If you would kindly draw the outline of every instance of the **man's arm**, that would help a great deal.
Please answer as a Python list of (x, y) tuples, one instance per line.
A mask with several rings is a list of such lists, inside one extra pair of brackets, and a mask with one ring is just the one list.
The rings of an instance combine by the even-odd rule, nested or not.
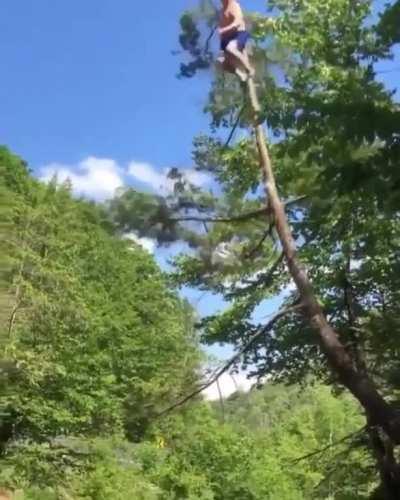
[(219, 33), (222, 34), (231, 31), (236, 28), (238, 28), (243, 25), (244, 21), (244, 18), (242, 10), (240, 6), (237, 2), (233, 2), (229, 9), (229, 13), (233, 16), (233, 22), (228, 25), (222, 28), (219, 28)]

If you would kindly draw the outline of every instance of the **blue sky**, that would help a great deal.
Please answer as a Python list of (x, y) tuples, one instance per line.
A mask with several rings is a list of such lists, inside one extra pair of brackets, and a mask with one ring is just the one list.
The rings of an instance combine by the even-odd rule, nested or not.
[[(207, 130), (208, 119), (201, 111), (207, 96), (209, 80), (207, 74), (189, 81), (179, 81), (175, 77), (180, 59), (170, 53), (177, 48), (178, 20), (183, 10), (196, 4), (196, 0), (169, 0), (150, 3), (131, 0), (73, 0), (64, 1), (44, 0), (2, 0), (0, 7), (0, 55), (3, 69), (0, 87), (1, 114), (0, 127), (0, 140), (24, 157), (35, 170), (51, 162), (74, 165), (88, 157), (111, 158), (122, 164), (135, 160), (151, 164), (160, 169), (167, 166), (189, 164), (192, 139), (197, 133)], [(261, 0), (242, 0), (245, 8), (263, 11), (265, 3)], [(382, 75), (391, 87), (399, 83), (399, 72)], [(382, 69), (392, 69), (394, 62), (384, 62)]]
[[(102, 198), (122, 182), (130, 182), (144, 189), (165, 183), (164, 172), (170, 166), (190, 167), (192, 139), (195, 135), (208, 130), (208, 119), (202, 110), (207, 98), (209, 76), (205, 74), (191, 80), (179, 81), (176, 77), (180, 60), (171, 52), (178, 48), (179, 18), (184, 10), (197, 4), (196, 0), (172, 0), (150, 3), (127, 0), (71, 0), (67, 1), (41, 0), (2, 0), (0, 10), (0, 55), (3, 69), (0, 90), (1, 112), (0, 141), (26, 159), (37, 175), (49, 177), (57, 170), (61, 178), (69, 174), (83, 193)], [(243, 1), (244, 8), (262, 10), (264, 4), (261, 0)], [(208, 310), (208, 301), (203, 301), (204, 313)], [(135, 171), (133, 176), (125, 176), (128, 170)]]
[[(85, 195), (97, 184), (96, 197), (101, 198), (122, 182), (130, 181), (139, 187), (148, 188), (163, 183), (165, 169), (174, 166), (190, 168), (191, 146), (194, 135), (208, 130), (208, 118), (202, 112), (209, 86), (209, 76), (205, 74), (189, 81), (175, 79), (180, 59), (170, 53), (178, 47), (178, 19), (184, 10), (196, 4), (196, 0), (157, 0), (151, 3), (134, 0), (2, 0), (0, 6), (0, 59), (3, 67), (0, 88), (1, 115), (0, 126), (0, 141), (27, 160), (37, 175), (50, 175), (54, 170), (73, 176)], [(391, 88), (398, 86), (400, 73), (391, 70), (400, 64), (397, 60), (381, 63), (379, 69), (390, 72), (380, 75)], [(263, 11), (266, 2), (260, 0), (242, 0), (245, 9)], [(209, 312), (219, 302), (205, 297), (198, 303), (202, 312)], [(200, 184), (207, 181), (203, 178), (197, 178)]]
[[(88, 156), (112, 158), (119, 162), (127, 162), (134, 159), (148, 162), (159, 167), (172, 164), (185, 165), (190, 159), (191, 142), (195, 134), (207, 128), (207, 117), (201, 112), (207, 95), (208, 76), (186, 82), (175, 79), (180, 59), (170, 53), (177, 48), (178, 22), (180, 14), (187, 8), (196, 4), (195, 0), (172, 0), (149, 2), (129, 0), (71, 0), (65, 1), (43, 0), (2, 0), (0, 7), (0, 54), (3, 68), (0, 88), (1, 112), (0, 139), (23, 156), (35, 168), (51, 162), (74, 164)], [(263, 1), (244, 1), (246, 7), (262, 9)]]

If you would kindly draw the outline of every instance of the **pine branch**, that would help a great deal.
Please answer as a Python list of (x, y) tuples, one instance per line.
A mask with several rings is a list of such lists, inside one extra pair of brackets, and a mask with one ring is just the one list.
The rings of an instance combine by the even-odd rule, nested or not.
[(209, 222), (216, 223), (220, 222), (223, 223), (240, 222), (255, 218), (259, 216), (264, 215), (268, 212), (268, 205), (261, 208), (250, 212), (249, 212), (228, 217), (210, 217), (188, 216), (176, 217), (168, 219), (169, 221), (174, 222)]
[(240, 289), (226, 294), (226, 299), (230, 300), (236, 297), (245, 295), (252, 291), (253, 289), (259, 287), (257, 286), (263, 285), (264, 287), (269, 285), (275, 273), (284, 260), (284, 255), (282, 252), (268, 271), (260, 275), (257, 279), (252, 281), (248, 280), (242, 280), (243, 283), (249, 285)]
[[(229, 223), (246, 221), (250, 219), (258, 217), (269, 213), (270, 209), (267, 204), (259, 209), (241, 214), (233, 215), (229, 217), (211, 217), (189, 216), (172, 217), (167, 219), (168, 221), (173, 222), (181, 222), (220, 223)], [(301, 197), (285, 202), (284, 205), (286, 208), (299, 202), (307, 198), (307, 196), (301, 196)]]

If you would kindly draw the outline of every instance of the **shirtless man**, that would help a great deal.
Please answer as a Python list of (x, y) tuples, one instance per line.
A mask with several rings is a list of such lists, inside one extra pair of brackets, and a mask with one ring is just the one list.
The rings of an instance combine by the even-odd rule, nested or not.
[(222, 66), (224, 70), (238, 75), (241, 81), (245, 82), (249, 77), (254, 77), (254, 70), (250, 64), (246, 48), (246, 44), (250, 36), (247, 31), (242, 10), (237, 0), (222, 0), (223, 9), (222, 10), (219, 23), (219, 31), (221, 42), (221, 54), (218, 58), (218, 61)]

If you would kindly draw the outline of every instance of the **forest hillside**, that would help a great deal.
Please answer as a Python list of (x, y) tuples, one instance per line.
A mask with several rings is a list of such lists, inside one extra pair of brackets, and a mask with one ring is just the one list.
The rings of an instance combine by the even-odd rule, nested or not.
[[(222, 406), (200, 400), (159, 418), (158, 414), (200, 383), (200, 369), (203, 358), (194, 329), (193, 311), (174, 292), (152, 258), (136, 244), (121, 238), (100, 205), (72, 198), (69, 185), (41, 184), (32, 177), (23, 161), (2, 147), (0, 159), (2, 200), (4, 204), (2, 225), (1, 424), (1, 453), (0, 483), (26, 499), (90, 498), (101, 499), (261, 499), (326, 498), (339, 491), (339, 498), (365, 498), (377, 483), (362, 430), (362, 418), (354, 402), (349, 397), (332, 395), (328, 388), (317, 384), (307, 388), (272, 386), (232, 395)], [(341, 467), (344, 455), (351, 466)]]
[[(5, 67), (19, 66), (3, 74), (7, 97), (1, 105), (7, 132), (0, 148), (0, 497), (34, 500), (310, 500), (400, 500), (400, 117), (399, 94), (400, 0), (274, 0), (254, 11), (256, 0), (236, 2), (236, 43), (244, 34), (251, 57), (249, 64), (233, 54), (242, 71), (217, 57), (233, 55), (222, 45), (225, 22), (213, 0), (193, 1), (184, 12), (180, 1), (160, 2), (158, 16), (150, 16), (146, 4), (121, 1), (121, 8), (72, 0), (47, 10), (38, 2), (25, 18), (10, 1), (6, 10), (8, 20), (0, 26), (0, 53)], [(238, 371), (251, 377), (253, 388), (208, 402), (204, 389)], [(218, 345), (227, 355), (215, 365), (206, 354), (217, 352)], [(153, 255), (140, 245), (143, 240), (152, 243)], [(171, 41), (177, 50), (164, 54)], [(196, 310), (194, 298), (205, 301)]]

